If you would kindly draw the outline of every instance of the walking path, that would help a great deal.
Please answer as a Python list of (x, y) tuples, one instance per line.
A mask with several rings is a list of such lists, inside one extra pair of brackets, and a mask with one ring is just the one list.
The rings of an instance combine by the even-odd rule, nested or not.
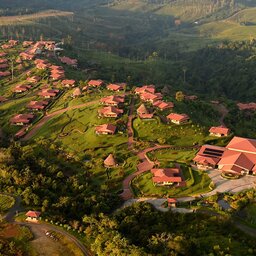
[(134, 110), (134, 106), (135, 102), (134, 96), (131, 101), (129, 113), (128, 118), (127, 128), (128, 134), (128, 149), (131, 150), (134, 142), (134, 133), (132, 125), (133, 120), (134, 116), (133, 114)]
[(39, 122), (35, 124), (32, 128), (22, 139), (22, 141), (25, 141), (31, 139), (43, 125), (47, 122), (52, 118), (57, 115), (61, 114), (67, 111), (81, 108), (89, 106), (97, 103), (98, 101), (99, 100), (94, 100), (96, 101), (93, 101), (78, 105), (74, 106), (72, 106), (62, 109), (56, 111), (49, 114), (46, 114)]
[(171, 148), (171, 146), (167, 145), (160, 146), (162, 145), (160, 145), (156, 145), (156, 146), (146, 149), (138, 153), (137, 154), (137, 155), (142, 162), (137, 165), (137, 170), (136, 172), (131, 174), (124, 179), (123, 184), (123, 191), (121, 195), (121, 196), (124, 200), (128, 200), (133, 198), (133, 194), (132, 189), (130, 186), (131, 181), (137, 176), (152, 169), (154, 167), (156, 163), (152, 161), (148, 158), (147, 153), (160, 149)]
[(228, 115), (229, 111), (223, 104), (218, 104), (220, 105), (214, 105), (214, 106), (216, 109), (221, 115), (220, 119), (219, 120), (220, 124), (225, 127), (226, 126), (224, 122), (225, 117)]

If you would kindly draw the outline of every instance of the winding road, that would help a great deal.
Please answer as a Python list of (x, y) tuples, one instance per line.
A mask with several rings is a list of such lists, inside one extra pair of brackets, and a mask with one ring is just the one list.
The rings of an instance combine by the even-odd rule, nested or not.
[(99, 102), (99, 100), (94, 100), (96, 101), (91, 101), (86, 103), (74, 106), (72, 106), (62, 109), (56, 111), (49, 114), (46, 114), (39, 122), (35, 124), (29, 132), (20, 140), (25, 141), (26, 141), (32, 138), (42, 126), (52, 118), (54, 118), (53, 117), (68, 111), (71, 110), (83, 108), (89, 106), (90, 106)]
[[(92, 252), (83, 245), (77, 238), (65, 231), (52, 225), (44, 223), (40, 223), (22, 222), (16, 222), (15, 223), (14, 218), (17, 212), (23, 211), (24, 209), (21, 205), (21, 198), (18, 196), (13, 198), (15, 198), (15, 203), (3, 217), (7, 222), (25, 226), (29, 227), (31, 230), (37, 233), (42, 233), (42, 229), (44, 231), (51, 230), (55, 231), (69, 238), (72, 242), (76, 244), (76, 245), (82, 252), (85, 256), (93, 256)], [(9, 194), (1, 193), (10, 196), (13, 196)]]

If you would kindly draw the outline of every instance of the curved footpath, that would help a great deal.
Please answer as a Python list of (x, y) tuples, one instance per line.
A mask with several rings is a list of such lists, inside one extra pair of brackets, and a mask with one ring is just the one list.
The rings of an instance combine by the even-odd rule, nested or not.
[(81, 108), (85, 107), (90, 106), (97, 103), (98, 101), (99, 100), (94, 100), (96, 101), (93, 101), (78, 105), (74, 106), (66, 107), (68, 108), (61, 109), (49, 114), (47, 114), (37, 123), (33, 126), (32, 125), (32, 129), (20, 140), (25, 141), (31, 139), (42, 126), (52, 118), (57, 115), (61, 114), (67, 111)]

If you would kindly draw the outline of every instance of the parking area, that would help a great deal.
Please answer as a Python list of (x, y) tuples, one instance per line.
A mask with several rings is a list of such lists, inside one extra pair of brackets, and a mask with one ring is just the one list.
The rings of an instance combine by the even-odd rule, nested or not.
[(210, 170), (206, 171), (209, 176), (212, 180), (216, 187), (214, 190), (208, 193), (204, 194), (204, 196), (209, 196), (215, 194), (217, 193), (215, 192), (230, 192), (234, 193), (239, 192), (243, 190), (250, 189), (256, 187), (256, 176), (245, 176), (241, 178), (237, 179), (232, 179), (228, 180), (223, 178), (220, 171), (215, 169), (216, 170)]

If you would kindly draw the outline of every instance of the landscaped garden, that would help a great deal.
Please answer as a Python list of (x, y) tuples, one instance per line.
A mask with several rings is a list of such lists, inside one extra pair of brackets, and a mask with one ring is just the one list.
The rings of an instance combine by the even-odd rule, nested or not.
[(144, 121), (138, 118), (133, 121), (133, 126), (135, 134), (135, 138), (147, 141), (157, 142), (163, 144), (168, 144), (178, 146), (192, 146), (198, 144), (203, 144), (208, 138), (206, 130), (198, 125), (190, 124), (179, 125), (171, 124), (167, 125), (162, 123), (159, 119), (155, 119), (147, 121)]
[(175, 187), (175, 185), (169, 186), (154, 186), (152, 179), (152, 175), (149, 171), (143, 174), (135, 179), (132, 184), (133, 190), (137, 196), (154, 196), (161, 197), (165, 196), (170, 197), (179, 197), (195, 195), (211, 191), (210, 187), (211, 181), (207, 174), (203, 172), (199, 171), (192, 170), (191, 168), (186, 166), (182, 166), (182, 172), (186, 182), (186, 187)]

